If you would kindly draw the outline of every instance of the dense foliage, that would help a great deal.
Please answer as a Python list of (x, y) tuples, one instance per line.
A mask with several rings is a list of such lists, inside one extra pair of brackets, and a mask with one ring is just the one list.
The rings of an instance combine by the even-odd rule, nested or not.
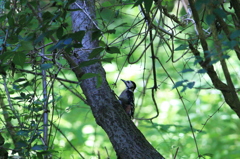
[[(114, 92), (119, 95), (124, 86), (118, 79), (134, 80), (138, 86), (135, 92), (136, 109), (134, 123), (158, 152), (167, 158), (229, 158), (234, 159), (240, 156), (239, 145), (239, 133), (240, 129), (239, 120), (240, 112), (238, 95), (239, 89), (239, 67), (240, 51), (239, 46), (240, 26), (239, 1), (232, 0), (228, 1), (189, 0), (189, 7), (187, 2), (170, 0), (164, 1), (142, 0), (135, 1), (129, 0), (113, 1), (95, 1), (97, 19), (92, 20), (96, 26), (91, 40), (99, 40), (99, 47), (93, 48), (87, 62), (83, 62), (77, 66), (71, 65), (69, 56), (74, 54), (72, 50), (85, 46), (81, 42), (86, 32), (82, 30), (73, 33), (70, 12), (81, 11), (88, 15), (86, 5), (78, 6), (74, 0), (68, 1), (35, 1), (21, 0), (19, 1), (2, 1), (0, 21), (0, 39), (1, 43), (0, 64), (1, 84), (0, 88), (1, 126), (0, 145), (1, 155), (16, 156), (23, 156), (31, 158), (42, 158), (46, 157), (59, 158), (71, 157), (76, 158), (115, 158), (116, 154), (104, 130), (97, 125), (83, 93), (79, 86), (81, 82), (72, 71), (73, 67), (85, 67), (100, 61), (105, 69), (108, 82)], [(80, 79), (98, 78), (98, 88), (102, 81), (98, 74), (89, 73), (83, 75)], [(71, 5), (76, 5), (78, 9), (71, 9)]]

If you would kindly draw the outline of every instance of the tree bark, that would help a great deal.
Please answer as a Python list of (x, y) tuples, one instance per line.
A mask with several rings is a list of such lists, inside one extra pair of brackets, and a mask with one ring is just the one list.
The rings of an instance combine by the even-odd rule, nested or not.
[[(127, 159), (141, 159), (146, 158), (151, 159), (160, 159), (164, 157), (156, 151), (153, 147), (146, 139), (126, 114), (120, 105), (116, 98), (114, 93), (110, 88), (106, 80), (106, 74), (100, 62), (97, 63), (81, 68), (81, 74), (73, 68), (73, 70), (81, 83), (80, 85), (95, 118), (97, 124), (101, 126), (107, 134), (117, 154), (118, 158)], [(82, 41), (83, 48), (75, 49), (71, 58), (78, 64), (89, 60), (88, 57), (91, 52), (94, 48), (98, 47), (98, 40), (93, 41), (91, 40), (92, 33), (96, 28), (94, 20), (95, 18), (95, 11), (94, 0), (85, 1), (80, 0), (72, 4), (72, 9), (79, 9), (79, 6), (83, 9), (79, 11), (73, 11), (71, 15), (72, 19), (73, 31), (74, 32), (81, 30), (85, 30), (85, 35)], [(81, 81), (81, 75), (83, 73), (93, 73), (98, 75), (97, 77), (89, 78)], [(102, 82), (100, 86), (97, 88), (98, 79), (96, 78), (100, 78)]]

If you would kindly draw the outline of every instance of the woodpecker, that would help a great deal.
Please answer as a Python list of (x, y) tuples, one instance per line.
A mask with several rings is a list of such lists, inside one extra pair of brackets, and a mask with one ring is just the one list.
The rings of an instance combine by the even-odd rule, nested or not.
[(136, 86), (135, 82), (131, 81), (126, 81), (122, 79), (121, 79), (125, 84), (126, 85), (126, 89), (120, 94), (119, 99), (120, 104), (121, 104), (126, 112), (130, 118), (133, 118), (134, 116), (135, 105), (134, 104), (134, 91), (136, 87)]

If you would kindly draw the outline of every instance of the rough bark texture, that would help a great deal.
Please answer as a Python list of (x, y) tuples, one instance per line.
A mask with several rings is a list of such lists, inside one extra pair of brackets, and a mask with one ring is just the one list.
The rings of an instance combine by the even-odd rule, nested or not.
[[(97, 82), (97, 77), (91, 78), (81, 81), (81, 87), (87, 99), (87, 101), (91, 108), (94, 116), (98, 125), (100, 125), (104, 129), (108, 136), (116, 152), (118, 157), (124, 159), (141, 159), (145, 158), (152, 159), (159, 159), (163, 158), (152, 146), (145, 138), (140, 131), (139, 131), (120, 106), (113, 92), (110, 88), (106, 80), (106, 74), (100, 62), (86, 67), (81, 68), (83, 73), (94, 73), (99, 75), (102, 79), (102, 83), (100, 87), (96, 88)], [(84, 9), (84, 11), (76, 11), (72, 12), (73, 31), (85, 30), (86, 34), (82, 42), (83, 47), (74, 51), (74, 56), (72, 56), (76, 63), (80, 63), (84, 61), (89, 61), (88, 56), (92, 49), (98, 46), (98, 41), (92, 41), (91, 38), (92, 32), (94, 31), (95, 27), (91, 19), (95, 19), (94, 0), (89, 0), (84, 2), (82, 1), (77, 1), (80, 7)], [(78, 8), (74, 2), (71, 7), (74, 9)], [(81, 80), (80, 78), (76, 72), (79, 80)], [(87, 12), (88, 16), (83, 12)], [(91, 18), (90, 20), (89, 15)]]

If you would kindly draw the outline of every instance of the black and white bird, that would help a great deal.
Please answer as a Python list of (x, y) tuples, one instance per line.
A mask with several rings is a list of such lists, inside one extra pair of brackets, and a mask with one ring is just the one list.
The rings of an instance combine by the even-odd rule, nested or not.
[(134, 90), (136, 89), (136, 85), (135, 82), (131, 81), (126, 81), (122, 79), (121, 79), (125, 84), (126, 85), (126, 89), (120, 94), (119, 99), (120, 104), (121, 104), (126, 112), (130, 118), (133, 118), (134, 116), (135, 105), (134, 102)]

